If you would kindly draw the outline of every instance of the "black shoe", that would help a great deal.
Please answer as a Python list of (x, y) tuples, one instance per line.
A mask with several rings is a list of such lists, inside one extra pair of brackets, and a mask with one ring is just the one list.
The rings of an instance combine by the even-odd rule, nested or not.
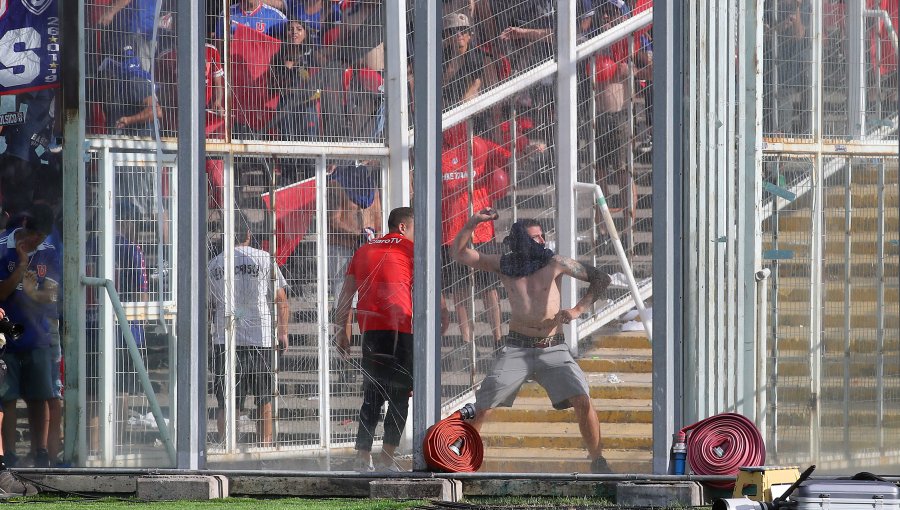
[(596, 474), (609, 474), (613, 473), (606, 459), (602, 456), (592, 460), (591, 465), (591, 473)]
[(45, 449), (38, 449), (35, 454), (34, 465), (35, 468), (50, 468), (50, 461), (48, 451)]

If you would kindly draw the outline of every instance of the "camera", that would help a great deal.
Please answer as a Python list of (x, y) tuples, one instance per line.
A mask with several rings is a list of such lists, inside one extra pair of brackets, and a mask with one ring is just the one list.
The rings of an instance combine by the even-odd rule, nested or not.
[(10, 321), (8, 317), (0, 318), (0, 332), (5, 336), (8, 341), (15, 341), (20, 338), (24, 331), (24, 325)]

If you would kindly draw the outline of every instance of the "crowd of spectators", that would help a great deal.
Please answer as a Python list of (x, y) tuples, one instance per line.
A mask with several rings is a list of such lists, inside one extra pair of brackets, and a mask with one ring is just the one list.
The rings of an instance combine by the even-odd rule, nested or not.
[[(228, 74), (231, 99), (231, 134), (240, 139), (358, 141), (380, 141), (384, 126), (385, 3), (381, 0), (239, 0), (223, 11), (223, 1), (207, 1), (209, 46), (206, 53), (207, 109), (221, 118), (225, 100), (223, 75)], [(147, 136), (157, 120), (164, 135), (174, 135), (175, 92), (174, 0), (97, 0), (89, 13), (89, 100), (94, 107), (88, 126), (95, 133)], [(444, 0), (442, 12), (443, 72), (442, 102), (445, 110), (471, 99), (511, 77), (554, 57), (557, 3), (547, 0), (496, 1), (492, 0)], [(603, 31), (600, 10), (613, 5), (622, 18), (648, 7), (651, 0), (578, 0), (579, 35), (583, 40)], [(549, 81), (522, 93), (543, 117), (537, 125), (551, 124), (553, 87)], [(224, 119), (208, 117), (208, 136), (223, 137)], [(641, 49), (649, 53), (649, 31), (643, 31)], [(408, 10), (407, 28), (412, 36), (413, 10)], [(161, 13), (158, 24), (152, 24), (157, 11)], [(155, 94), (158, 107), (151, 106)]]

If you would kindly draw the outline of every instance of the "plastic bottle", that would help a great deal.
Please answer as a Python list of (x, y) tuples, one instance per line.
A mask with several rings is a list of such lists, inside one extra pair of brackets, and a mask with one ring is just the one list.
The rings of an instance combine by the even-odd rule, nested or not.
[(675, 434), (675, 441), (672, 446), (673, 474), (678, 475), (684, 475), (685, 471), (686, 455), (687, 451), (686, 442), (686, 436), (684, 432), (679, 431), (679, 432)]

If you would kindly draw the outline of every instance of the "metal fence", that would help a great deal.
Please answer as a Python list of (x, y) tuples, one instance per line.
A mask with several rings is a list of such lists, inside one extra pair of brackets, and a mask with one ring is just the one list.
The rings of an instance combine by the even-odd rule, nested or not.
[[(80, 407), (85, 410), (77, 438), (79, 463), (95, 466), (168, 466), (174, 463), (165, 428), (173, 430), (177, 388), (174, 328), (178, 320), (176, 298), (177, 176), (186, 171), (206, 173), (208, 189), (206, 238), (209, 264), (209, 359), (204, 398), (209, 465), (335, 470), (349, 467), (362, 395), (358, 333), (347, 360), (334, 350), (333, 307), (349, 257), (364, 241), (385, 233), (387, 212), (408, 201), (416, 163), (410, 162), (412, 94), (412, 3), (303, 1), (207, 2), (207, 21), (194, 29), (207, 35), (204, 95), (207, 147), (204, 168), (187, 169), (173, 158), (187, 134), (177, 129), (178, 99), (177, 2), (135, 2), (117, 13), (110, 1), (85, 0), (85, 121), (88, 138), (84, 188), (85, 276), (113, 280), (137, 348), (134, 357), (109, 297), (99, 288), (86, 286), (86, 339), (74, 357), (84, 368)], [(777, 462), (816, 462), (838, 471), (876, 461), (896, 464), (895, 437), (898, 263), (897, 258), (897, 1), (759, 0), (758, 17), (750, 18), (736, 1), (695, 3), (686, 16), (687, 117), (685, 154), (687, 286), (686, 363), (702, 365), (686, 379), (688, 418), (751, 405), (740, 369), (754, 363), (736, 354), (763, 337), (765, 409), (757, 418)], [(443, 203), (414, 206), (441, 208), (444, 223), (437, 247), (450, 323), (440, 342), (444, 413), (471, 399), (508, 327), (510, 307), (500, 283), (451, 262), (447, 245), (473, 210), (491, 204), (501, 218), (475, 241), (478, 249), (497, 253), (512, 221), (536, 217), (555, 248), (610, 273), (625, 272), (590, 196), (572, 189), (575, 182), (601, 185), (644, 300), (651, 296), (652, 1), (521, 2), (444, 2), (442, 16)], [(611, 335), (631, 299), (621, 278), (570, 334), (570, 345), (590, 378), (610, 460), (618, 470), (649, 471), (650, 430), (651, 410), (649, 349), (641, 335)], [(528, 419), (542, 426), (572, 417), (555, 412), (533, 383), (523, 389), (523, 402), (484, 431), (490, 470), (584, 471), (587, 465), (577, 432), (529, 435)], [(772, 270), (763, 336), (753, 336), (748, 267), (759, 260)], [(57, 141), (52, 115), (46, 113), (27, 147), (51, 170)], [(35, 113), (49, 100), (22, 95), (2, 108)], [(560, 100), (560, 84), (575, 81), (573, 101)], [(759, 49), (762, 64), (757, 77), (747, 57)], [(34, 199), (52, 188), (49, 178), (35, 186)], [(250, 280), (257, 282), (253, 301), (243, 297)], [(550, 449), (556, 464), (534, 452)], [(707, 382), (726, 382), (707, 392)]]
[(898, 253), (896, 249), (897, 181), (897, 1), (793, 2), (766, 0), (763, 132), (772, 146), (763, 158), (762, 259), (773, 275), (767, 284), (770, 297), (767, 322), (768, 450), (778, 462), (811, 463), (836, 471), (851, 471), (878, 465), (897, 465), (897, 453), (891, 445), (898, 431), (890, 410), (896, 398)]

